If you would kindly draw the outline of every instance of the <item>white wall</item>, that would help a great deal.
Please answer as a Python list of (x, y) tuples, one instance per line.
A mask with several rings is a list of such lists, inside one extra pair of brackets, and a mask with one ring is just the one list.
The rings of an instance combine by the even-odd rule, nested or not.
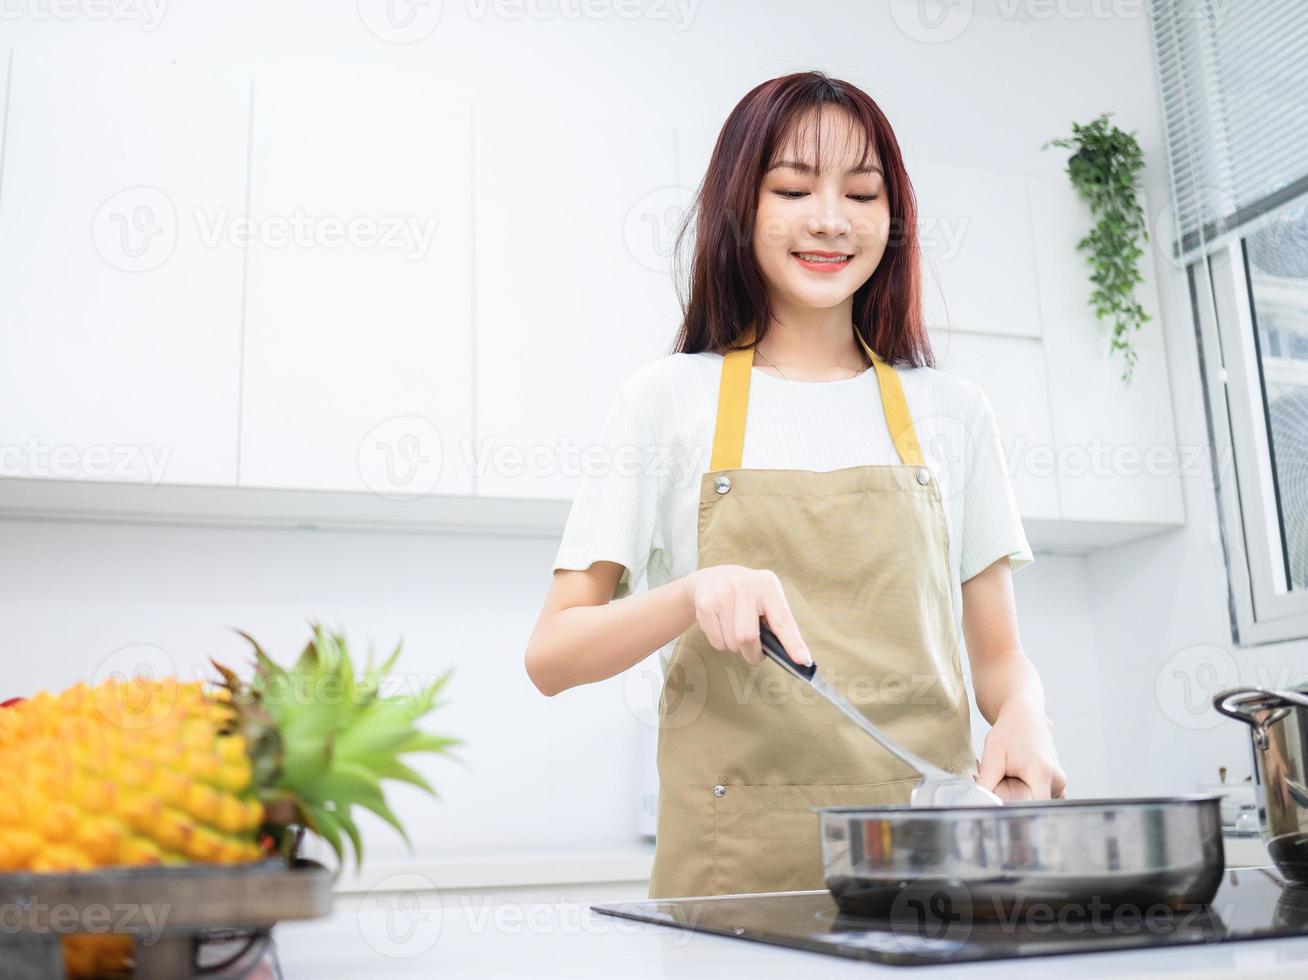
[[(403, 636), (402, 669), (418, 683), (453, 665), (446, 706), (431, 714), (425, 727), (463, 738), (466, 767), (438, 757), (418, 763), (445, 799), (438, 805), (405, 786), (395, 789), (423, 855), (464, 856), (471, 850), (621, 843), (634, 840), (634, 768), (636, 727), (618, 678), (550, 701), (534, 690), (522, 667), (522, 652), (544, 595), (555, 542), (540, 539), (462, 538), (433, 535), (219, 529), (53, 523), (4, 522), (0, 524), (0, 630), (5, 638), (3, 697), (66, 685), (108, 669), (169, 662), (185, 677), (201, 676), (209, 658), (245, 667), (249, 648), (229, 627), (243, 628), (279, 659), (293, 658), (308, 637), (309, 619), (341, 627), (360, 654), (371, 640), (383, 655)], [(370, 835), (374, 857), (403, 857), (403, 843), (386, 827)]]
[[(554, 540), (10, 522), (0, 524), (0, 633), (6, 644), (4, 694), (22, 693), (83, 678), (125, 646), (157, 645), (185, 671), (212, 655), (237, 660), (243, 644), (225, 628), (239, 625), (284, 654), (299, 648), (309, 617), (342, 624), (356, 642), (386, 646), (403, 633), (411, 669), (432, 670), (455, 664), (449, 708), (433, 718), (433, 727), (465, 737), (467, 769), (438, 760), (426, 767), (445, 797), (435, 808), (408, 794), (401, 807), (426, 822), (415, 834), (425, 855), (457, 855), (504, 846), (614, 845), (634, 840), (636, 724), (619, 679), (547, 700), (536, 694), (521, 669), (521, 654), (546, 588)], [(1145, 18), (1126, 3), (1121, 17), (1097, 17), (1094, 4), (1017, 5), (1018, 17), (998, 16), (1005, 4), (979, 2), (971, 22), (949, 41), (924, 42), (910, 3), (703, 2), (688, 21), (516, 19), (449, 2), (437, 33), (411, 45), (385, 45), (361, 29), (357, 4), (172, 3), (158, 31), (83, 20), (8, 22), (0, 42), (18, 57), (83, 55), (97, 65), (122, 57), (187, 60), (234, 71), (304, 65), (363, 73), (399, 68), (440, 77), (454, 95), (495, 100), (535, 100), (545, 112), (583, 108), (694, 122), (686, 130), (710, 134), (749, 86), (787, 71), (816, 66), (865, 86), (897, 127), (910, 166), (927, 161), (1060, 179), (1063, 155), (1040, 144), (1109, 109), (1121, 127), (1138, 131), (1151, 168), (1147, 191), (1158, 208), (1167, 199), (1158, 109)], [(1076, 794), (1184, 792), (1224, 763), (1244, 772), (1243, 733), (1233, 724), (1195, 730), (1168, 718), (1154, 688), (1171, 655), (1193, 644), (1230, 644), (1212, 494), (1194, 480), (1186, 485), (1187, 529), (1081, 559), (1044, 555), (1015, 578), (1024, 644), (1045, 678), (1062, 753)], [(1181, 443), (1206, 441), (1189, 316), (1177, 277), (1160, 260), (1163, 282), (1165, 331)], [(554, 344), (620, 341), (621, 311), (586, 307), (583, 285), (567, 285), (578, 305), (542, 306), (532, 333)], [(523, 145), (520, 179), (500, 189), (529, 213), (533, 196), (550, 192), (532, 181), (531, 156), (549, 145)], [(671, 146), (681, 184), (694, 184), (709, 145), (700, 137)], [(1233, 657), (1241, 672), (1287, 662), (1303, 645)], [(577, 413), (600, 413), (616, 379), (604, 378), (576, 406)], [(377, 856), (403, 854), (393, 836), (372, 834)], [(496, 351), (497, 324), (481, 323), (487, 351)], [(671, 309), (669, 285), (652, 279), (650, 291)]]
[[(1196, 340), (1184, 276), (1175, 270), (1163, 278), (1161, 293), (1179, 450), (1203, 449), (1202, 464), (1183, 478), (1187, 526), (1176, 532), (1100, 552), (1087, 559), (1098, 654), (1098, 670), (1105, 705), (1112, 705), (1102, 725), (1109, 757), (1122, 762), (1113, 767), (1111, 785), (1118, 794), (1146, 794), (1163, 789), (1192, 790), (1196, 784), (1217, 782), (1219, 766), (1229, 769), (1228, 782), (1252, 774), (1248, 728), (1220, 716), (1211, 707), (1212, 694), (1238, 686), (1287, 687), (1308, 683), (1308, 642), (1300, 641), (1238, 647), (1233, 643), (1228, 590)], [(1216, 461), (1220, 472), (1232, 479), (1230, 459)]]

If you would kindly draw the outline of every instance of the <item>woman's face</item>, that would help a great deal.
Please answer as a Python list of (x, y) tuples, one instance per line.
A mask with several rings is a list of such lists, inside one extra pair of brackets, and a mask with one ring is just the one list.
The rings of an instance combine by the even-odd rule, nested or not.
[[(811, 136), (785, 146), (761, 180), (753, 244), (754, 255), (775, 302), (810, 308), (831, 308), (847, 300), (873, 274), (884, 253), (888, 237), (890, 211), (879, 160), (873, 148), (867, 170), (858, 171), (862, 130), (849, 125), (849, 117), (835, 109), (821, 110), (821, 148), (824, 160), (818, 162), (816, 142)], [(813, 127), (800, 125), (799, 132), (812, 131)]]

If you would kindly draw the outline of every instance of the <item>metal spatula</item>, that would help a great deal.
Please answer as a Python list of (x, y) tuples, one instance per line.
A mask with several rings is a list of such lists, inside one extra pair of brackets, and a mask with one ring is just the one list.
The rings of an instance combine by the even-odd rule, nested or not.
[(915, 807), (1002, 805), (1002, 800), (995, 794), (978, 785), (971, 779), (950, 774), (906, 749), (885, 734), (817, 675), (817, 664), (803, 666), (793, 661), (766, 622), (760, 621), (760, 638), (765, 654), (790, 673), (808, 684), (889, 752), (919, 772), (922, 778), (911, 793), (910, 802)]

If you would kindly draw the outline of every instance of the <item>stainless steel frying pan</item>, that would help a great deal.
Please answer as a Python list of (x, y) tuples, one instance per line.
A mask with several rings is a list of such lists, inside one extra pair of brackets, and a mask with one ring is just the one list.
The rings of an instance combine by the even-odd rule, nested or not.
[[(945, 924), (958, 915), (969, 920), (1005, 919), (1022, 910), (1048, 910), (1073, 922), (1091, 922), (1097, 914), (1169, 915), (1209, 904), (1220, 885), (1224, 867), (1219, 795), (1007, 802), (1003, 804), (814, 807), (819, 818), (825, 881), (843, 915), (914, 920), (921, 926), (924, 916)], [(810, 684), (818, 667), (795, 664), (765, 622), (759, 630), (767, 656)], [(879, 731), (875, 737), (884, 747), (887, 740)]]

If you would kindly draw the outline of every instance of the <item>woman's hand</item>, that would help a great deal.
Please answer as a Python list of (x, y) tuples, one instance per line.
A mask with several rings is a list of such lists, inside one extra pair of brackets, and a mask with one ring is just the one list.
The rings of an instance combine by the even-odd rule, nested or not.
[(1051, 723), (1043, 713), (1020, 701), (1012, 701), (1002, 707), (985, 739), (976, 782), (984, 788), (996, 792), (1001, 798), (1010, 800), (1029, 799), (1043, 800), (1063, 797), (1066, 789), (1066, 777), (1058, 762), (1053, 740)]
[(794, 662), (807, 666), (812, 663), (811, 655), (799, 632), (778, 575), (768, 569), (755, 569), (737, 565), (725, 564), (702, 568), (693, 572), (693, 595), (696, 620), (711, 645), (720, 651), (736, 653), (752, 664), (761, 663), (765, 658), (760, 639), (760, 618), (764, 618)]

